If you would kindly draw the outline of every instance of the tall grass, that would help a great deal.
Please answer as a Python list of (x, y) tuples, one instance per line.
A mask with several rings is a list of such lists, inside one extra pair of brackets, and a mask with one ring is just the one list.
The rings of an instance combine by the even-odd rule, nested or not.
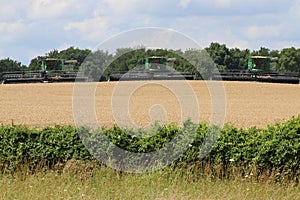
[(0, 178), (0, 199), (293, 199), (291, 200), (299, 199), (300, 188), (295, 181), (278, 181), (278, 174), (261, 174), (257, 179), (255, 173), (255, 169), (250, 170), (245, 173), (241, 173), (237, 167), (230, 170), (228, 177), (221, 176), (222, 170), (214, 170), (208, 165), (203, 168), (203, 166), (195, 165), (179, 168), (168, 167), (161, 170), (150, 173), (133, 174), (116, 172), (112, 169), (103, 166), (94, 167), (92, 163), (85, 164), (85, 163), (74, 162), (62, 170), (55, 171), (53, 170), (44, 172), (42, 169), (33, 174), (25, 168), (19, 170), (13, 174), (2, 174)]

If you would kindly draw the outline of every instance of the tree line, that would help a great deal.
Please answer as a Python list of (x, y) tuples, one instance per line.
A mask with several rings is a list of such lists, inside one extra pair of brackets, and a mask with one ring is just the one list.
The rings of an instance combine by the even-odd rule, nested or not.
[(148, 56), (156, 56), (175, 57), (177, 62), (175, 66), (175, 70), (196, 73), (204, 75), (211, 72), (213, 64), (219, 70), (246, 70), (249, 56), (255, 55), (275, 57), (278, 57), (278, 65), (272, 65), (272, 70), (279, 72), (300, 72), (300, 49), (296, 49), (295, 47), (285, 48), (281, 50), (271, 50), (265, 47), (262, 47), (258, 50), (250, 51), (249, 49), (229, 48), (224, 44), (214, 42), (202, 50), (196, 49), (180, 50), (152, 49), (147, 49), (143, 47), (135, 48), (119, 48), (113, 54), (106, 51), (100, 50), (93, 52), (88, 49), (82, 49), (71, 47), (61, 51), (55, 49), (49, 52), (44, 55), (33, 58), (27, 67), (20, 62), (7, 58), (0, 60), (0, 73), (7, 71), (26, 71), (39, 70), (39, 60), (46, 58), (54, 58), (70, 60), (77, 60), (87, 74), (93, 75), (95, 76), (100, 73), (102, 74), (104, 79), (107, 78), (108, 74), (114, 72), (131, 70), (137, 66), (143, 65), (144, 58)]

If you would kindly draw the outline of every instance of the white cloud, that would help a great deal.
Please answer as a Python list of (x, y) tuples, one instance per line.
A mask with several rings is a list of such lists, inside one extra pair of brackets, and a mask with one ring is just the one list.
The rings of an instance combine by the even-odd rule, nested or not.
[(17, 21), (19, 22), (10, 22), (12, 23), (4, 22), (0, 22), (0, 42), (4, 42), (6, 43), (22, 37), (22, 33), (23, 33), (30, 27), (26, 27), (26, 25), (21, 21)]
[(233, 1), (234, 0), (215, 0), (215, 3), (216, 7), (227, 8), (228, 8), (232, 5)]
[(15, 18), (16, 14), (17, 16), (17, 11), (11, 6), (8, 4), (4, 5), (1, 5), (0, 8), (0, 20), (3, 21), (9, 20)]
[(206, 25), (206, 29), (202, 29), (197, 33), (192, 35), (192, 36), (199, 44), (201, 48), (204, 48), (209, 46), (211, 42), (217, 42), (221, 44), (225, 44), (229, 48), (238, 48), (242, 49), (251, 48), (251, 43), (247, 40), (239, 36), (239, 35), (233, 28), (229, 27), (226, 28), (222, 27), (222, 29), (216, 30), (210, 30), (210, 26)]
[(9, 1), (5, 0), (0, 0), (0, 22), (13, 22), (18, 21), (22, 19), (23, 20), (25, 16), (24, 14), (28, 8), (28, 1), (24, 1), (12, 0)]
[(61, 1), (41, 0), (36, 0), (30, 5), (30, 9), (28, 9), (28, 17), (31, 19), (36, 19), (51, 18), (56, 17), (54, 18), (60, 17), (63, 13), (68, 11), (67, 8), (67, 4), (65, 1)]
[(114, 0), (103, 0), (103, 2), (107, 4), (109, 8), (110, 11), (120, 13), (125, 13), (129, 11), (133, 10), (139, 7), (143, 4), (141, 0), (128, 0), (124, 1)]
[(94, 41), (101, 42), (100, 40), (101, 36), (102, 38), (105, 34), (107, 38), (108, 37), (107, 32), (106, 34), (108, 27), (108, 19), (107, 19), (103, 17), (95, 17), (97, 18), (87, 19), (86, 20), (79, 22), (71, 22), (65, 25), (64, 28), (66, 31), (73, 32), (77, 32), (81, 35), (81, 39), (90, 41)]
[(179, 4), (178, 2), (179, 7), (183, 8), (187, 8), (189, 5), (191, 1), (192, 0), (179, 0)]
[(245, 36), (250, 39), (260, 39), (265, 38), (270, 39), (275, 37), (280, 37), (283, 30), (284, 30), (284, 26), (283, 25), (273, 24), (272, 25), (256, 26), (251, 26), (247, 28), (246, 29)]
[(0, 35), (1, 57), (18, 57), (22, 60), (30, 60), (31, 58), (24, 54), (24, 49), (31, 53), (42, 52), (50, 49), (66, 47), (70, 44), (87, 48), (97, 44), (120, 32), (142, 27), (162, 27), (177, 30), (193, 38), (204, 47), (215, 41), (225, 44), (230, 47), (248, 48), (252, 49), (267, 44), (269, 48), (279, 48), (291, 44), (295, 46), (300, 43), (300, 29), (299, 25), (300, 15), (300, 0), (262, 0), (258, 1), (248, 0), (177, 0), (154, 0), (150, 1), (134, 0), (119, 1), (115, 0), (29, 0), (20, 1), (16, 0), (0, 0)]
[(50, 20), (59, 19), (64, 19), (70, 17), (76, 18), (78, 16), (83, 16), (88, 13), (89, 8), (91, 5), (92, 7), (91, 2), (87, 1), (73, 0), (35, 0), (27, 6), (27, 17), (31, 20), (41, 20), (46, 19)]
[(300, 1), (294, 1), (289, 11), (289, 14), (294, 17), (296, 17), (299, 21), (300, 15), (300, 11), (299, 13), (300, 7)]

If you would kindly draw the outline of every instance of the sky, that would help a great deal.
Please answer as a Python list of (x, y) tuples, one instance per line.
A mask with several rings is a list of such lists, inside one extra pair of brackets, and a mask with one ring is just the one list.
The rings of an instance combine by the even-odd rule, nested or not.
[(289, 47), (300, 48), (300, 0), (163, 0), (87, 0), (0, 0), (0, 59), (8, 57), (28, 65), (31, 59), (55, 49), (62, 50), (72, 46), (84, 49), (92, 49), (100, 43), (106, 41), (111, 37), (125, 31), (146, 27), (156, 27), (175, 30), (192, 38), (203, 48), (208, 47), (211, 42), (218, 42), (232, 48), (256, 50), (262, 47), (279, 50)]

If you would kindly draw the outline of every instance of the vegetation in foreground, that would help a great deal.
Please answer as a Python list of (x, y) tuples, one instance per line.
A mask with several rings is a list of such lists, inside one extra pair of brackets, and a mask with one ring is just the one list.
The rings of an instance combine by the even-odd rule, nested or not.
[[(2, 199), (36, 199), (43, 198), (112, 199), (156, 199), (173, 199), (177, 198), (196, 199), (298, 199), (300, 192), (299, 188), (300, 164), (300, 116), (292, 118), (284, 123), (278, 123), (263, 129), (253, 127), (247, 130), (240, 129), (227, 125), (222, 129), (215, 127), (209, 127), (206, 123), (193, 124), (187, 120), (182, 127), (174, 124), (160, 126), (156, 125), (150, 130), (130, 130), (115, 126), (111, 128), (103, 128), (93, 131), (86, 128), (77, 128), (69, 126), (58, 126), (35, 129), (17, 125), (5, 126), (0, 126), (0, 171), (0, 194)], [(95, 145), (104, 134), (117, 146), (132, 152), (146, 153), (163, 147), (171, 140), (176, 137), (184, 138), (188, 131), (195, 131), (194, 139), (185, 153), (169, 166), (160, 170), (138, 174), (117, 172), (98, 163), (94, 157), (95, 153), (112, 151), (115, 145)], [(204, 138), (215, 139), (219, 130), (220, 134), (211, 152), (205, 158), (200, 158), (199, 154), (206, 150), (208, 146), (202, 145)], [(137, 134), (149, 134), (149, 137), (139, 138)], [(90, 144), (90, 152), (86, 150), (84, 144)], [(179, 146), (174, 146), (174, 151), (178, 151)], [(129, 130), (131, 134), (127, 134)]]
[(214, 178), (215, 174), (210, 166), (207, 166), (203, 169), (195, 164), (188, 169), (180, 168), (175, 169), (168, 167), (156, 172), (132, 174), (128, 173), (120, 173), (106, 167), (102, 167), (90, 168), (91, 163), (80, 164), (74, 161), (73, 165), (63, 172), (52, 171), (43, 172), (42, 170), (37, 173), (33, 174), (25, 169), (19, 171), (13, 175), (0, 175), (0, 199), (281, 199), (289, 199), (294, 200), (299, 198), (300, 188), (295, 182), (278, 182), (275, 173), (269, 174), (262, 174), (259, 179), (254, 178), (254, 174), (240, 175), (242, 174), (238, 169), (231, 171), (231, 179), (224, 179)]
[[(216, 167), (220, 167), (225, 171), (229, 170), (233, 167), (238, 167), (245, 170), (255, 168), (258, 172), (273, 171), (283, 174), (293, 179), (300, 175), (300, 116), (294, 117), (284, 123), (278, 123), (263, 129), (253, 127), (247, 130), (240, 129), (227, 125), (221, 129), (215, 126), (210, 127), (205, 123), (195, 124), (187, 120), (181, 127), (175, 124), (163, 125), (155, 125), (149, 130), (132, 130), (116, 126), (109, 128), (101, 128), (97, 130), (91, 130), (87, 128), (78, 128), (70, 126), (62, 126), (46, 127), (42, 129), (36, 129), (18, 125), (4, 125), (0, 126), (0, 169), (4, 172), (14, 172), (18, 167), (26, 164), (33, 170), (42, 166), (51, 169), (55, 168), (60, 165), (64, 165), (70, 160), (95, 161), (95, 156), (99, 158), (104, 154), (109, 155), (108, 159), (113, 161), (119, 156), (115, 154), (118, 147), (129, 152), (144, 153), (156, 151), (168, 145), (175, 137), (179, 142), (172, 145), (172, 151), (182, 156), (171, 164), (175, 166), (190, 165), (201, 162)], [(123, 161), (131, 162), (132, 157), (123, 156)], [(170, 155), (162, 153), (160, 157), (167, 157)], [(183, 154), (179, 153), (183, 150), (181, 149), (187, 146)], [(133, 166), (140, 160), (134, 160)], [(198, 155), (206, 155), (203, 159)], [(109, 139), (104, 141), (104, 136)]]

